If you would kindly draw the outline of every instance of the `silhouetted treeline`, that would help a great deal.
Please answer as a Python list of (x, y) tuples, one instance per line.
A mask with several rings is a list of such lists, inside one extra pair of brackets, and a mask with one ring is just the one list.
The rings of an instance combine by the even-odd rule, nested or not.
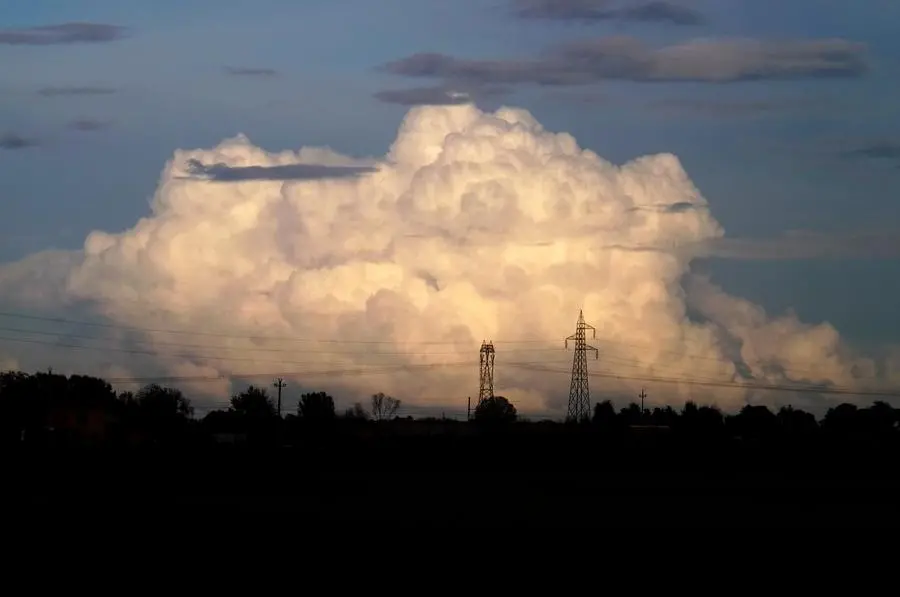
[(864, 408), (847, 403), (830, 408), (821, 421), (804, 411), (786, 406), (774, 412), (765, 406), (746, 406), (738, 413), (726, 414), (714, 407), (686, 403), (679, 411), (670, 406), (643, 410), (633, 403), (617, 411), (610, 401), (596, 403), (592, 418), (579, 424), (524, 420), (509, 401), (499, 395), (476, 406), (471, 421), (397, 416), (402, 402), (380, 392), (338, 414), (333, 397), (322, 391), (303, 394), (295, 411), (279, 416), (273, 399), (265, 388), (251, 387), (233, 396), (229, 408), (213, 411), (201, 418), (194, 417), (191, 401), (178, 389), (151, 384), (134, 393), (116, 393), (107, 381), (95, 377), (46, 373), (7, 372), (0, 374), (0, 437), (5, 444), (56, 446), (64, 445), (123, 446), (202, 446), (213, 445), (288, 446), (299, 441), (329, 437), (380, 438), (414, 436), (466, 436), (521, 437), (589, 435), (613, 442), (653, 437), (655, 442), (671, 438), (692, 442), (728, 441), (804, 443), (827, 439), (866, 442), (890, 442), (900, 438), (900, 411), (881, 401)]
[(749, 406), (734, 414), (695, 404), (644, 410), (634, 403), (617, 410), (609, 401), (596, 404), (590, 420), (574, 423), (526, 420), (501, 396), (477, 405), (471, 421), (403, 416), (401, 401), (379, 393), (341, 410), (326, 392), (306, 392), (297, 406), (280, 416), (269, 391), (253, 386), (233, 396), (228, 407), (197, 417), (183, 392), (151, 383), (135, 393), (116, 393), (106, 381), (92, 377), (13, 373), (0, 374), (0, 476), (20, 515), (62, 524), (76, 511), (84, 520), (135, 521), (135, 512), (154, 513), (147, 520), (179, 520), (194, 515), (227, 522), (277, 520), (287, 512), (302, 512), (303, 529), (376, 524), (459, 528), (510, 525), (643, 526), (863, 524), (882, 527), (900, 523), (900, 492), (898, 411), (881, 402), (862, 408), (845, 403), (830, 409), (821, 421), (798, 409)]

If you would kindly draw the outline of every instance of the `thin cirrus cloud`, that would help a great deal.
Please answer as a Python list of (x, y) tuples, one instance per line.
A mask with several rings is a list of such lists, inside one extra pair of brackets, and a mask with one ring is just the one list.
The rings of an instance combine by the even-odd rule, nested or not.
[(69, 22), (60, 24), (23, 28), (12, 28), (0, 29), (0, 44), (11, 45), (59, 45), (81, 43), (101, 43), (117, 41), (125, 37), (126, 29), (121, 26), (102, 23), (80, 22)]
[(767, 80), (773, 81), (818, 78), (854, 78), (863, 76), (868, 70), (866, 45), (836, 38), (786, 41), (747, 39), (715, 39), (695, 40), (663, 47), (651, 47), (633, 37), (613, 36), (565, 43), (552, 48), (535, 58), (484, 60), (462, 59), (438, 53), (421, 52), (384, 64), (379, 70), (392, 74), (416, 78), (434, 78), (474, 85), (497, 84), (535, 84), (545, 86), (585, 85), (604, 81), (726, 83)]
[(260, 77), (274, 77), (278, 75), (277, 71), (271, 68), (253, 67), (240, 67), (226, 66), (225, 69), (226, 74), (233, 76)]
[(703, 14), (695, 9), (675, 3), (660, 0), (643, 2), (613, 2), (609, 0), (513, 0), (513, 11), (516, 16), (525, 19), (533, 19), (588, 22), (595, 21), (622, 21), (663, 23), (684, 26), (693, 26), (705, 24), (707, 20)]
[(365, 166), (337, 166), (314, 164), (298, 164), (267, 166), (229, 166), (223, 163), (207, 165), (194, 158), (187, 162), (189, 177), (216, 182), (272, 181), (312, 180), (356, 177), (365, 174), (374, 172), (376, 168)]
[(50, 86), (41, 88), (37, 92), (40, 96), (49, 97), (86, 96), (98, 96), (115, 94), (119, 91), (114, 88), (101, 86), (77, 85), (66, 85), (64, 86)]

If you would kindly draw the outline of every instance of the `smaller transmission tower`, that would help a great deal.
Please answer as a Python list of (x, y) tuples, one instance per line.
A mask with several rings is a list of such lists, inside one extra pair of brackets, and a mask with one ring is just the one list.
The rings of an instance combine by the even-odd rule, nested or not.
[(494, 387), (493, 383), (494, 375), (494, 370), (495, 350), (493, 344), (483, 341), (480, 351), (480, 387), (478, 404), (487, 399), (493, 398), (494, 394)]
[(594, 347), (586, 344), (586, 330), (591, 330), (595, 339), (597, 334), (595, 328), (585, 323), (582, 310), (580, 312), (575, 334), (567, 338), (565, 345), (567, 349), (570, 341), (574, 341), (575, 349), (566, 420), (580, 422), (590, 417), (590, 396), (586, 353), (589, 349), (595, 352), (595, 358), (599, 358), (599, 351)]

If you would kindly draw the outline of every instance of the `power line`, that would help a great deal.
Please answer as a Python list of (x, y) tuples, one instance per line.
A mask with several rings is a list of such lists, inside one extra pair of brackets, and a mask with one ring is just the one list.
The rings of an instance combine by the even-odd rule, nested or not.
[[(306, 354), (354, 355), (415, 356), (471, 354), (471, 350), (412, 352), (414, 351), (395, 351), (391, 352), (366, 350), (348, 351), (335, 351), (315, 349), (284, 349), (247, 346), (230, 346), (159, 341), (155, 340), (139, 340), (134, 343), (187, 348), (207, 349), (277, 353)], [(14, 328), (0, 326), (0, 331), (56, 337), (60, 337), (89, 340), (93, 341), (98, 340), (120, 341), (120, 339), (106, 336), (92, 336), (76, 334)], [(517, 349), (513, 348), (509, 352), (547, 352), (554, 349), (521, 348)]]
[[(856, 390), (849, 388), (833, 387), (827, 388), (803, 386), (768, 384), (752, 384), (737, 382), (720, 382), (696, 380), (688, 378), (667, 378), (647, 376), (624, 376), (612, 373), (587, 373), (591, 377), (636, 381), (676, 384), (699, 386), (719, 387), (733, 389), (745, 389), (771, 391), (798, 392), (845, 395), (866, 396), (900, 398), (900, 389), (880, 391), (866, 390)], [(539, 366), (524, 366), (514, 363), (509, 364), (514, 367), (520, 367), (527, 370), (561, 374), (569, 374), (569, 371)]]
[[(0, 311), (0, 316), (21, 319), (58, 323), (134, 331), (149, 333), (164, 333), (239, 339), (260, 340), (274, 340), (292, 342), (373, 345), (396, 345), (398, 341), (326, 339), (263, 335), (230, 334), (192, 330), (164, 329), (106, 323), (75, 320), (59, 317), (47, 317)], [(458, 341), (404, 341), (402, 343), (420, 345), (457, 345), (462, 343)], [(499, 341), (495, 343), (510, 344), (532, 344), (549, 343), (545, 340), (532, 339), (534, 340), (519, 340)]]
[[(837, 387), (825, 388), (794, 385), (754, 384), (735, 382), (724, 382), (682, 377), (628, 376), (608, 372), (604, 373), (589, 373), (588, 376), (624, 380), (739, 389), (867, 396), (900, 398), (900, 390), (886, 391), (857, 390)], [(0, 337), (0, 340), (28, 343), (74, 350), (90, 350), (105, 352), (148, 355), (157, 357), (164, 356), (190, 359), (197, 358), (212, 360), (262, 362), (302, 365), (321, 365), (323, 362), (272, 360), (245, 358), (163, 353), (153, 351), (115, 347), (96, 347), (48, 342), (32, 339)], [(419, 364), (404, 364), (366, 369), (334, 369), (318, 371), (296, 371), (284, 375), (348, 375), (357, 372), (385, 373), (393, 371), (438, 368), (442, 367), (471, 366), (475, 361), (461, 361), (459, 362)], [(109, 379), (110, 383), (128, 383), (157, 380), (195, 382), (200, 381), (220, 381), (227, 378), (223, 376), (159, 376), (161, 377), (120, 378), (115, 380)], [(570, 371), (541, 367), (541, 363), (531, 364), (509, 362), (508, 366), (519, 367), (528, 370), (570, 375)], [(272, 378), (272, 374), (244, 373), (228, 373), (228, 377), (249, 378), (264, 376)]]
[[(158, 345), (189, 348), (247, 352), (290, 353), (326, 355), (340, 355), (352, 357), (401, 357), (439, 356), (469, 354), (471, 351), (428, 351), (424, 352), (402, 351), (341, 351), (302, 349), (297, 350), (209, 345), (154, 341), (136, 341), (137, 344)], [(245, 357), (220, 356), (201, 353), (182, 354), (166, 352), (153, 349), (132, 349), (117, 347), (90, 346), (44, 342), (32, 339), (0, 337), (0, 340), (38, 344), (61, 348), (129, 353), (160, 357), (191, 358), (225, 361), (241, 361), (307, 365), (321, 364), (321, 360), (311, 361), (299, 361)], [(628, 359), (604, 354), (604, 361), (624, 367), (643, 369), (647, 368), (647, 364), (637, 359)], [(62, 336), (57, 332), (50, 332), (17, 328), (0, 327), (1, 331), (56, 337)], [(560, 352), (558, 347), (544, 349), (536, 348), (508, 348), (507, 352), (523, 353), (528, 352), (541, 353)], [(104, 341), (119, 342), (118, 338), (98, 337), (75, 334), (65, 334), (65, 337), (95, 341)], [(674, 370), (674, 365), (654, 364), (649, 367), (653, 369)], [(690, 379), (715, 383), (720, 383), (714, 378), (692, 376)], [(787, 370), (796, 373), (813, 373), (792, 367)], [(876, 379), (872, 375), (865, 378)], [(722, 364), (727, 361), (715, 361)]]
[[(393, 346), (399, 343), (411, 345), (455, 346), (463, 343), (456, 341), (422, 341), (321, 339), (283, 336), (261, 335), (231, 334), (179, 329), (163, 329), (126, 325), (104, 322), (94, 322), (75, 320), (63, 317), (50, 317), (0, 311), (0, 317), (6, 317), (53, 323), (62, 323), (124, 331), (161, 334), (176, 334), (256, 341), (271, 341), (305, 343), (344, 344), (368, 346), (377, 345)], [(729, 363), (739, 363), (744, 361), (705, 355), (699, 355), (688, 352), (662, 349), (655, 343), (640, 344), (618, 340), (603, 339), (604, 360), (611, 360), (617, 357), (607, 355), (607, 350), (624, 351), (623, 346), (644, 350), (651, 349), (656, 353), (675, 355), (682, 359), (702, 360), (720, 364)], [(494, 341), (495, 344), (512, 345), (529, 345), (544, 344), (547, 348), (505, 348), (507, 352), (525, 352), (558, 351), (556, 340), (523, 339)], [(253, 352), (325, 352), (256, 347), (252, 347)], [(819, 363), (793, 361), (790, 370), (799, 373), (812, 373), (811, 370), (797, 369), (794, 364), (814, 366)], [(206, 348), (208, 346), (154, 341), (156, 345), (182, 346), (186, 348)], [(0, 328), (13, 332), (49, 335), (48, 332), (41, 331), (23, 330), (15, 328)], [(447, 354), (468, 354), (468, 350), (447, 351)], [(225, 350), (241, 350), (237, 347), (227, 347), (211, 346), (211, 348), (221, 348)], [(442, 354), (434, 351), (426, 354)], [(410, 352), (405, 352), (400, 354), (417, 354)], [(376, 354), (390, 354), (385, 351)], [(665, 368), (667, 365), (654, 365)], [(66, 336), (76, 337), (73, 333)], [(95, 339), (86, 335), (84, 338)], [(634, 359), (636, 363), (644, 364)]]
[[(171, 353), (158, 351), (120, 347), (89, 346), (74, 344), (57, 343), (25, 338), (13, 338), (0, 336), (0, 341), (17, 342), (77, 350), (90, 350), (102, 352), (135, 354), (159, 357), (170, 357), (186, 359), (202, 359), (207, 360), (264, 363), (304, 365), (322, 364), (322, 361), (297, 361), (278, 359), (265, 359), (250, 357), (224, 356), (184, 353)], [(365, 356), (366, 353), (360, 354), (343, 353), (349, 356)], [(420, 354), (408, 353), (405, 356), (428, 356)], [(467, 361), (459, 364), (467, 364), (472, 361)]]

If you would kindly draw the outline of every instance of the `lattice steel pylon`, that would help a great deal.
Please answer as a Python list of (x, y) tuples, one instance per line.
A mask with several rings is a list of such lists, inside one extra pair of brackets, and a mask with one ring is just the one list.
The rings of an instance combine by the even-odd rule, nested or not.
[(493, 383), (494, 375), (494, 370), (495, 350), (493, 344), (483, 341), (480, 351), (480, 387), (478, 405), (485, 399), (493, 398), (494, 394), (494, 387)]
[(580, 311), (575, 334), (566, 339), (565, 345), (567, 349), (570, 341), (574, 341), (575, 350), (566, 420), (579, 422), (590, 418), (590, 396), (586, 353), (589, 349), (595, 352), (595, 358), (599, 359), (599, 352), (597, 348), (586, 344), (586, 330), (591, 330), (596, 339), (596, 331), (594, 327), (586, 324), (583, 315), (583, 311)]

